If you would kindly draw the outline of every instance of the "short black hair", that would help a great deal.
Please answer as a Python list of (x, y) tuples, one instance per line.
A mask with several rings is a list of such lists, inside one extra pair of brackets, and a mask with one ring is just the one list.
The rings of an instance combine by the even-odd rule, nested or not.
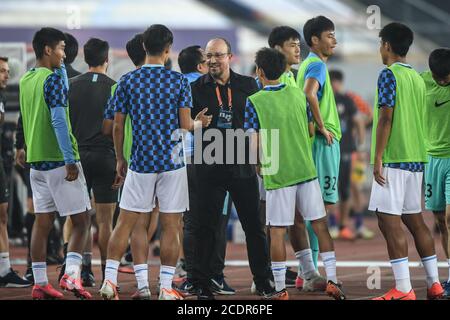
[(108, 42), (97, 38), (90, 38), (84, 46), (84, 58), (89, 67), (95, 67), (103, 65), (107, 60), (108, 58), (109, 46)]
[(333, 81), (333, 80), (342, 81), (340, 82), (344, 81), (344, 75), (342, 71), (340, 70), (330, 70), (329, 72), (330, 80)]
[(407, 26), (401, 23), (394, 22), (387, 25), (380, 31), (379, 36), (384, 43), (389, 43), (391, 47), (393, 52), (401, 57), (405, 57), (407, 55), (408, 51), (414, 40), (414, 34), (412, 30)]
[(39, 59), (43, 58), (45, 46), (50, 46), (48, 47), (54, 48), (61, 41), (65, 41), (66, 37), (62, 31), (53, 28), (45, 27), (36, 32), (33, 38), (32, 43), (33, 49), (35, 53), (36, 58)]
[(77, 40), (73, 35), (69, 33), (65, 33), (66, 38), (65, 45), (66, 43), (65, 50), (65, 56), (66, 54), (65, 63), (68, 64), (72, 64), (78, 54), (79, 45)]
[(278, 26), (273, 29), (270, 34), (268, 39), (268, 43), (271, 48), (275, 48), (276, 45), (283, 46), (284, 42), (288, 41), (292, 39), (296, 39), (301, 40), (301, 36), (299, 32), (293, 28), (288, 26)]
[(270, 48), (261, 48), (256, 54), (255, 62), (257, 66), (263, 70), (266, 78), (269, 80), (278, 80), (283, 73), (285, 72), (287, 64), (286, 58), (282, 53), (277, 50)]
[(173, 44), (173, 34), (166, 26), (159, 24), (154, 24), (147, 29), (143, 34), (143, 41), (145, 48), (147, 54), (155, 56), (162, 54), (166, 47)]
[(433, 74), (439, 78), (443, 78), (447, 77), (450, 73), (450, 48), (440, 48), (435, 50), (430, 54), (429, 61), (429, 67)]
[(202, 52), (200, 51), (201, 47), (199, 45), (195, 45), (186, 48), (181, 51), (178, 57), (178, 62), (180, 69), (181, 73), (186, 74), (188, 73), (197, 72), (197, 67), (204, 59)]
[(334, 23), (329, 19), (323, 16), (318, 16), (316, 17), (311, 19), (306, 22), (303, 28), (303, 32), (304, 38), (309, 47), (312, 47), (312, 37), (315, 36), (319, 38), (320, 40), (322, 32), (330, 31), (334, 31), (335, 29)]
[(145, 51), (143, 47), (143, 35), (144, 34), (140, 33), (135, 35), (132, 39), (127, 42), (126, 47), (127, 53), (129, 57), (135, 66), (138, 66), (144, 64), (146, 55)]
[(7, 57), (0, 56), (0, 61), (3, 61), (7, 63), (9, 60), (9, 58)]

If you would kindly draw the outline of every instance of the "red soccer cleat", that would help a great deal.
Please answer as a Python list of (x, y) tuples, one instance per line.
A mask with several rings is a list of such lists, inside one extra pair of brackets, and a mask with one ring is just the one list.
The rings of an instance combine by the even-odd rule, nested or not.
[(50, 300), (61, 299), (63, 298), (63, 294), (55, 289), (53, 288), (51, 284), (47, 284), (46, 286), (34, 285), (32, 291), (32, 299), (35, 300)]

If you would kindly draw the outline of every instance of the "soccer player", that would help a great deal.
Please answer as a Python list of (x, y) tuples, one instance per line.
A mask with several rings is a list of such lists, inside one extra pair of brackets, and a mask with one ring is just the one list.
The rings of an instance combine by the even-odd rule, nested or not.
[[(111, 94), (111, 88), (116, 82), (106, 75), (109, 61), (108, 55), (109, 47), (108, 42), (95, 38), (90, 38), (84, 46), (84, 58), (89, 68), (87, 72), (74, 78), (70, 79), (69, 101), (70, 107), (70, 119), (74, 135), (78, 143), (81, 161), (87, 181), (88, 193), (93, 192), (94, 197), (96, 218), (98, 229), (98, 244), (100, 251), (102, 265), (106, 264), (107, 246), (112, 230), (112, 222), (118, 196), (118, 190), (111, 188), (115, 178), (115, 157), (112, 139), (102, 134), (103, 117), (108, 100)], [(95, 279), (91, 268), (92, 248), (92, 238), (88, 237), (86, 247), (83, 253), (83, 261), (81, 275), (83, 286), (88, 287), (95, 287)]]
[[(286, 272), (286, 287), (293, 286), (300, 290), (307, 291), (325, 291), (327, 283), (325, 278), (321, 277), (318, 271), (314, 272), (309, 272), (308, 268), (308, 264), (302, 266), (303, 263), (312, 259), (312, 253), (305, 231), (305, 223), (300, 214), (295, 214), (295, 224), (289, 227), (289, 235), (290, 241), (295, 253), (295, 256), (299, 262), (297, 274), (287, 269)], [(281, 52), (286, 57), (286, 69), (279, 80), (281, 83), (298, 88), (296, 81), (297, 70), (293, 69), (293, 65), (299, 65), (301, 60), (300, 51), (300, 44), (301, 36), (296, 30), (288, 26), (281, 26), (273, 29), (270, 34), (268, 40), (269, 46)], [(308, 279), (302, 279), (306, 277), (301, 271), (306, 268)]]
[[(148, 263), (147, 265), (149, 246), (149, 242), (156, 230), (159, 212), (156, 206), (150, 214), (142, 214), (133, 229), (130, 239), (130, 248), (127, 248), (127, 253), (121, 258), (121, 265), (124, 260), (128, 262), (128, 258), (133, 265), (133, 269), (137, 282), (137, 290), (132, 296), (132, 300), (150, 300), (151, 296), (148, 279)], [(128, 41), (126, 45), (127, 54), (137, 69), (141, 68), (145, 62), (146, 54), (143, 45), (143, 34), (136, 34), (133, 38)], [(114, 84), (111, 89), (111, 97), (105, 110), (103, 125), (103, 133), (108, 136), (112, 136), (115, 106), (114, 103), (117, 84)], [(129, 162), (131, 157), (132, 135), (131, 121), (128, 115), (125, 121), (124, 144), (123, 142), (124, 157)], [(102, 284), (104, 281), (106, 264), (102, 264), (103, 279)], [(113, 188), (118, 188), (122, 186), (115, 181)], [(122, 78), (127, 76), (126, 73)]]
[[(428, 162), (425, 166), (425, 206), (427, 210), (433, 211), (441, 234), (442, 245), (450, 268), (450, 244), (448, 235), (450, 226), (450, 112), (450, 48), (441, 48), (433, 51), (429, 58), (429, 64), (430, 70), (421, 74), (425, 82), (427, 102), (425, 110), (425, 125), (424, 127), (427, 144)], [(445, 291), (444, 295), (449, 299), (450, 293), (450, 269), (449, 271), (449, 277), (444, 286)]]
[(45, 262), (47, 238), (54, 221), (56, 211), (62, 216), (70, 216), (73, 224), (73, 230), (69, 243), (66, 264), (66, 271), (59, 284), (62, 289), (74, 292), (75, 295), (83, 299), (90, 299), (91, 295), (82, 286), (79, 276), (81, 261), (81, 253), (87, 236), (88, 220), (87, 211), (91, 208), (82, 168), (79, 159), (77, 143), (72, 133), (68, 115), (67, 90), (60, 75), (55, 73), (55, 69), (60, 68), (65, 55), (64, 50), (65, 35), (61, 31), (51, 28), (43, 28), (35, 34), (32, 42), (36, 57), (36, 67), (27, 72), (20, 80), (20, 104), (25, 140), (27, 148), (26, 155), (27, 161), (32, 166), (30, 175), (36, 219), (33, 228), (31, 247), (32, 266), (35, 284), (32, 291), (33, 299), (62, 298), (62, 294), (53, 288), (48, 282)]
[[(283, 84), (278, 80), (286, 68), (286, 57), (275, 49), (262, 48), (256, 55), (257, 74), (264, 87), (261, 91), (248, 97), (244, 129), (262, 130), (255, 141), (260, 141), (263, 158), (277, 158), (274, 152), (278, 151), (279, 160), (274, 163), (261, 163), (261, 169), (266, 193), (266, 224), (270, 229), (272, 270), (275, 282), (275, 292), (266, 296), (265, 299), (282, 300), (289, 300), (288, 294), (285, 288), (286, 254), (285, 240), (286, 228), (294, 224), (296, 208), (302, 214), (304, 219), (311, 222), (313, 228), (318, 237), (321, 253), (327, 275), (327, 294), (338, 300), (345, 300), (345, 295), (337, 283), (336, 270), (336, 259), (332, 240), (328, 231), (326, 214), (310, 146), (310, 135), (314, 133), (309, 125), (307, 107), (307, 101), (303, 93), (295, 87)], [(315, 272), (313, 261), (309, 258), (310, 272)], [(275, 143), (279, 146), (279, 150), (271, 150), (270, 146)], [(276, 136), (279, 140), (274, 141)]]
[[(146, 65), (127, 74), (118, 84), (115, 96), (114, 144), (116, 153), (118, 178), (125, 180), (120, 206), (121, 210), (118, 221), (108, 244), (108, 256), (104, 282), (99, 294), (105, 299), (118, 299), (117, 288), (117, 273), (120, 259), (126, 248), (129, 237), (140, 215), (151, 212), (155, 205), (155, 197), (158, 198), (161, 213), (160, 218), (162, 227), (160, 280), (161, 284), (159, 300), (182, 300), (182, 295), (172, 288), (172, 282), (179, 251), (179, 243), (178, 232), (182, 213), (189, 208), (186, 170), (182, 159), (177, 152), (178, 142), (172, 136), (175, 130), (180, 129), (192, 130), (196, 127), (207, 127), (212, 117), (203, 115), (208, 109), (203, 110), (193, 122), (190, 114), (192, 103), (189, 84), (186, 78), (179, 73), (165, 69), (164, 64), (168, 59), (173, 41), (173, 33), (164, 25), (152, 25), (143, 33), (143, 41), (146, 52)], [(133, 132), (131, 159), (129, 169), (123, 153), (124, 125), (127, 114), (130, 118)]]
[[(4, 170), (3, 161), (0, 155), (0, 287), (26, 287), (31, 286), (31, 282), (22, 278), (11, 268), (9, 254), (9, 247), (8, 232), (7, 228), (8, 224), (8, 201), (9, 195), (6, 176)], [(9, 77), (9, 73), (8, 58), (4, 57), (0, 57), (0, 127), (3, 123), (4, 117), (6, 100), (3, 93), (6, 88)]]
[[(334, 23), (324, 16), (319, 16), (307, 21), (303, 29), (304, 37), (311, 51), (306, 60), (303, 61), (298, 72), (297, 81), (299, 88), (303, 89), (310, 106), (316, 129), (312, 147), (313, 155), (323, 199), (328, 211), (338, 200), (338, 185), (340, 154), (339, 142), (341, 138), (341, 131), (339, 117), (326, 63), (333, 54), (337, 44)], [(310, 245), (312, 250), (314, 263), (317, 269), (318, 252), (318, 240), (309, 223), (307, 223)]]
[(374, 109), (374, 118), (372, 134), (371, 159), (374, 177), (368, 210), (376, 212), (380, 229), (387, 242), (389, 256), (395, 279), (395, 288), (374, 300), (416, 300), (416, 295), (411, 285), (408, 261), (408, 246), (406, 236), (401, 225), (402, 221), (414, 237), (415, 245), (422, 260), (426, 273), (428, 299), (439, 299), (444, 293), (438, 277), (437, 259), (432, 236), (422, 217), (421, 199), (424, 164), (427, 160), (423, 124), (423, 117), (426, 100), (426, 90), (424, 82), (420, 76), (405, 60), (414, 37), (413, 32), (405, 25), (398, 23), (392, 23), (385, 26), (380, 32), (380, 52), (383, 64), (387, 66), (379, 75), (376, 105)]

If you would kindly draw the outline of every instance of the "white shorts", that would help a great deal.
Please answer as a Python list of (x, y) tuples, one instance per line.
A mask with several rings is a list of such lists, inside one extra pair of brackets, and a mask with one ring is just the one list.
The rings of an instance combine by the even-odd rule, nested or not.
[(393, 215), (412, 214), (422, 213), (421, 199), (422, 197), (422, 186), (423, 172), (412, 172), (395, 168), (383, 167), (383, 174), (386, 180), (386, 184), (382, 187), (373, 179), (372, 188), (369, 204), (369, 210)]
[(266, 201), (266, 190), (264, 188), (264, 183), (262, 178), (258, 175), (257, 174), (259, 185), (260, 200), (262, 201)]
[(81, 164), (78, 161), (77, 166), (79, 170), (78, 179), (69, 182), (65, 180), (66, 174), (66, 170), (65, 166), (46, 171), (42, 171), (30, 169), (30, 182), (32, 190), (34, 209), (36, 213), (41, 213), (58, 212), (60, 216), (68, 216), (84, 212), (91, 209), (91, 205), (87, 189), (85, 178)]
[(130, 211), (144, 213), (150, 213), (155, 206), (155, 197), (158, 197), (159, 209), (161, 213), (182, 213), (189, 210), (189, 204), (187, 174), (186, 167), (171, 171), (159, 173), (139, 173), (128, 170), (125, 180), (120, 203), (120, 208)]
[(300, 184), (288, 187), (272, 190), (267, 190), (266, 209), (266, 225), (271, 226), (290, 226), (294, 224), (296, 209), (300, 212), (305, 221), (312, 221), (320, 219), (326, 216), (326, 213), (321, 191), (317, 178), (315, 180)]

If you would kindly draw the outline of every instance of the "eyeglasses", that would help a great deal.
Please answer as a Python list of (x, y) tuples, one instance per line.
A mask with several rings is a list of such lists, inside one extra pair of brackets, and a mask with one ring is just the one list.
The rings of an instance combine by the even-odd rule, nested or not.
[(223, 58), (227, 55), (229, 55), (229, 53), (208, 53), (204, 56), (206, 56), (206, 60), (211, 60), (212, 58), (213, 57), (218, 60), (224, 59)]

